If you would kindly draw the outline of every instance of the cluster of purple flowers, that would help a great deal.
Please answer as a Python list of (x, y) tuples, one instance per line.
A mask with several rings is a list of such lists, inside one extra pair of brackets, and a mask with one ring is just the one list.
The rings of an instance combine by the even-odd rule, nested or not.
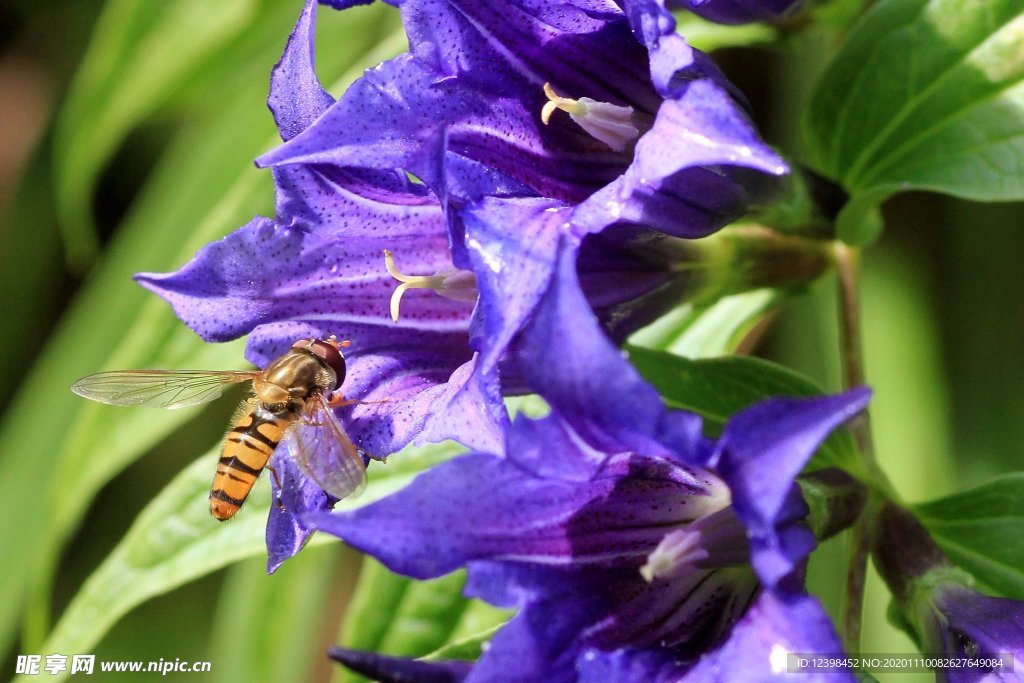
[[(410, 51), (369, 70), (336, 101), (318, 82), (312, 61), (316, 2), (309, 0), (273, 73), (269, 104), (285, 143), (257, 160), (274, 171), (277, 209), (207, 247), (176, 273), (138, 275), (139, 282), (168, 301), (182, 320), (209, 342), (248, 335), (247, 358), (261, 367), (302, 338), (335, 334), (351, 339), (345, 393), (364, 402), (339, 411), (353, 439), (374, 456), (388, 456), (412, 441), (457, 440), (474, 451), (425, 473), (404, 491), (352, 512), (332, 513), (333, 500), (280, 456), (268, 534), (271, 570), (297, 551), (313, 529), (332, 533), (410, 577), (429, 578), (467, 566), (469, 594), (518, 611), (478, 662), (417, 662), (337, 649), (336, 659), (386, 680), (767, 680), (786, 674), (790, 653), (842, 651), (828, 616), (802, 586), (806, 559), (817, 543), (795, 479), (824, 437), (867, 405), (866, 390), (810, 400), (771, 399), (732, 417), (719, 439), (706, 438), (697, 415), (668, 409), (617, 348), (626, 336), (678, 303), (695, 276), (679, 264), (692, 254), (691, 240), (712, 234), (768, 195), (788, 165), (755, 134), (739, 95), (707, 57), (685, 43), (664, 0), (403, 0), (400, 6)], [(679, 4), (720, 23), (778, 19), (794, 0), (690, 0)], [(508, 419), (503, 396), (539, 393), (552, 408), (544, 419)], [(849, 673), (827, 673), (820, 678), (853, 680)], [(365, 2), (332, 0), (337, 9)]]

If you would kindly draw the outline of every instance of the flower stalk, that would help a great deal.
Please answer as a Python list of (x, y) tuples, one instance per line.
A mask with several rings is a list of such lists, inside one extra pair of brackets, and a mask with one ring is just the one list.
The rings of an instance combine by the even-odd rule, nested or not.
[[(835, 255), (839, 286), (840, 312), (840, 334), (842, 349), (845, 387), (862, 386), (865, 378), (862, 343), (860, 328), (859, 267), (860, 251), (841, 242), (835, 242)], [(862, 512), (853, 528), (850, 564), (847, 574), (840, 635), (848, 652), (860, 652), (863, 602), (870, 542), (869, 538), (872, 519), (870, 502)], [(868, 415), (866, 410), (850, 423), (863, 462), (869, 470), (877, 469)]]

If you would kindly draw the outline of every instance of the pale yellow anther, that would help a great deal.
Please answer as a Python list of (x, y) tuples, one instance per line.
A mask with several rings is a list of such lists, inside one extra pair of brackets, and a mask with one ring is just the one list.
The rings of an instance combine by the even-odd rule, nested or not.
[(632, 121), (633, 107), (603, 102), (586, 97), (575, 99), (564, 97), (555, 92), (550, 83), (545, 83), (543, 89), (548, 100), (544, 105), (541, 112), (541, 120), (546, 126), (556, 109), (565, 111), (571, 119), (593, 137), (603, 142), (616, 151), (621, 152), (634, 140), (639, 136), (639, 130)]
[(473, 301), (477, 298), (476, 281), (475, 276), (471, 271), (451, 270), (427, 276), (412, 276), (403, 274), (397, 269), (392, 252), (384, 249), (386, 271), (396, 280), (401, 283), (392, 294), (390, 301), (390, 311), (393, 321), (398, 322), (400, 304), (403, 294), (409, 289), (432, 289), (440, 295), (450, 299), (461, 301)]
[(545, 94), (549, 100), (544, 106), (541, 113), (542, 122), (546, 125), (548, 124), (551, 116), (555, 110), (559, 109), (570, 114), (582, 115), (586, 113), (587, 109), (586, 105), (577, 100), (560, 96), (555, 92), (550, 83), (545, 83), (543, 87)]
[(386, 269), (391, 276), (401, 283), (394, 291), (390, 300), (390, 313), (394, 322), (398, 322), (399, 316), (400, 301), (406, 290), (412, 288), (423, 288), (438, 289), (445, 279), (441, 276), (410, 276), (402, 274), (396, 267), (393, 256), (390, 250), (384, 249)]

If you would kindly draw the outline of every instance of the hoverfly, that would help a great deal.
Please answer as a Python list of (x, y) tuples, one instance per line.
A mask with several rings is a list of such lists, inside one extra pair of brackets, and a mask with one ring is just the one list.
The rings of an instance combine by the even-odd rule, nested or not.
[(136, 370), (104, 372), (84, 377), (73, 384), (71, 391), (86, 398), (111, 405), (144, 406), (174, 409), (208, 402), (221, 395), (226, 386), (251, 381), (253, 394), (240, 405), (226, 438), (209, 496), (211, 514), (221, 522), (236, 515), (279, 443), (286, 441), (286, 449), (301, 470), (330, 495), (340, 499), (360, 491), (366, 483), (364, 452), (350, 440), (331, 409), (357, 402), (345, 400), (338, 390), (346, 375), (346, 364), (339, 347), (348, 346), (348, 342), (338, 342), (334, 335), (326, 339), (304, 339), (295, 342), (289, 350), (259, 371), (192, 371)]

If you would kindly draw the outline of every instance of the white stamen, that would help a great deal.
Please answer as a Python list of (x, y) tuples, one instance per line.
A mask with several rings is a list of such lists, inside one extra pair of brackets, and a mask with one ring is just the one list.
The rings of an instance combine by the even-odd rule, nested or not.
[(393, 321), (398, 322), (400, 302), (406, 290), (411, 289), (431, 289), (440, 295), (453, 300), (473, 302), (478, 298), (478, 293), (475, 274), (470, 271), (455, 269), (446, 270), (427, 276), (412, 276), (404, 274), (397, 270), (392, 252), (386, 249), (384, 251), (386, 269), (391, 276), (401, 283), (394, 291), (390, 300), (390, 311)]
[(724, 507), (713, 511), (665, 535), (654, 550), (649, 554), (646, 562), (639, 570), (646, 581), (651, 582), (657, 578), (677, 576), (691, 568), (704, 569), (742, 565), (749, 562), (749, 548), (744, 527), (731, 507)]
[(640, 568), (640, 572), (644, 579), (649, 583), (658, 578), (670, 576), (677, 572), (682, 565), (695, 563), (698, 557), (707, 555), (707, 551), (701, 547), (700, 542), (701, 538), (699, 533), (695, 533), (685, 529), (680, 529), (667, 534), (655, 549), (648, 557), (647, 562)]
[(548, 99), (541, 111), (541, 119), (544, 124), (548, 124), (551, 116), (557, 108), (568, 113), (571, 119), (593, 137), (603, 142), (617, 152), (623, 151), (627, 145), (639, 136), (639, 129), (632, 123), (633, 107), (623, 106), (598, 101), (585, 97), (574, 99), (563, 97), (557, 94), (549, 83), (545, 83), (544, 91)]

